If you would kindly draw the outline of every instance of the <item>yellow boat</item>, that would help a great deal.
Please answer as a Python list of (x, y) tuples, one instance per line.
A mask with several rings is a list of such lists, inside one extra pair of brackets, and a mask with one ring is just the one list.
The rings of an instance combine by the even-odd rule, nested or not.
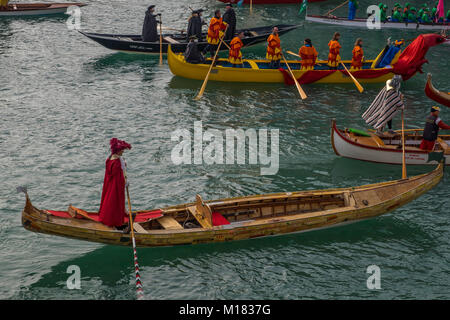
[[(234, 67), (229, 63), (227, 59), (219, 58), (216, 65), (212, 69), (208, 80), (228, 82), (251, 82), (280, 83), (293, 84), (293, 79), (289, 74), (285, 63), (281, 63), (281, 69), (270, 69), (270, 60), (243, 60), (243, 67)], [(342, 66), (337, 69), (330, 69), (327, 64), (327, 61), (317, 61), (314, 70), (300, 70), (301, 66), (299, 60), (290, 60), (288, 63), (300, 84), (313, 83), (353, 83), (351, 78)], [(190, 79), (204, 80), (209, 69), (212, 60), (208, 59), (205, 64), (194, 64), (186, 62), (183, 54), (175, 54), (169, 46), (168, 51), (168, 63), (171, 71), (174, 75)], [(343, 62), (355, 78), (361, 83), (377, 83), (384, 82), (393, 77), (392, 68), (372, 68), (375, 60), (365, 60), (362, 70), (350, 70), (351, 60), (343, 60)]]

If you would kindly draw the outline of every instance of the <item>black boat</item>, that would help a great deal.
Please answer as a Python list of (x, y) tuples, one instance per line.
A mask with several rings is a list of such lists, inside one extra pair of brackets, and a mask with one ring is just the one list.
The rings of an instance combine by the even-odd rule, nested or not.
[[(123, 52), (134, 53), (159, 54), (160, 50), (160, 45), (159, 41), (155, 42), (143, 42), (140, 35), (108, 34), (90, 33), (79, 31), (80, 33), (105, 47), (109, 49)], [(266, 41), (274, 26), (267, 26), (265, 27), (261, 27), (238, 30), (236, 32), (244, 31), (245, 36), (242, 40), (245, 47), (251, 46)], [(181, 33), (175, 34), (163, 34), (162, 53), (167, 54), (168, 46), (170, 44), (173, 52), (184, 52), (188, 43), (186, 35)], [(277, 25), (280, 35), (284, 34), (292, 30), (296, 29), (299, 25)], [(208, 42), (198, 42), (198, 46), (199, 50), (203, 50), (206, 46)], [(221, 50), (228, 50), (227, 46), (221, 46)], [(203, 34), (203, 39), (206, 39), (206, 33)], [(226, 40), (227, 44), (229, 44), (231, 40)]]

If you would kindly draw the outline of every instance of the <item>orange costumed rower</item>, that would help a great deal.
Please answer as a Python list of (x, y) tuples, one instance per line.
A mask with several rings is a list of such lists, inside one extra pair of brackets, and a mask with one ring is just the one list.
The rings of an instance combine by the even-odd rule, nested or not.
[(215, 16), (210, 20), (210, 24), (208, 30), (207, 37), (206, 37), (208, 44), (207, 48), (205, 48), (204, 53), (206, 53), (208, 48), (212, 58), (215, 54), (216, 49), (217, 51), (217, 47), (221, 37), (222, 37), (226, 28), (227, 24), (228, 23), (224, 22), (221, 16), (220, 10), (216, 10), (215, 12)]
[(126, 174), (126, 164), (122, 157), (121, 157), (125, 149), (131, 149), (131, 145), (124, 141), (113, 138), (110, 141), (111, 154), (107, 159), (100, 207), (99, 212), (99, 221), (108, 226), (115, 227), (119, 227), (123, 225), (128, 215), (125, 208), (125, 189), (127, 185)]
[(234, 37), (230, 43), (229, 57), (229, 61), (234, 67), (238, 65), (242, 65), (242, 57), (241, 48), (243, 47), (243, 43), (241, 39), (244, 37), (244, 32), (239, 32), (238, 36)]
[(300, 54), (302, 60), (301, 61), (302, 69), (309, 70), (315, 69), (314, 68), (314, 66), (316, 62), (318, 55), (317, 51), (309, 38), (308, 38), (304, 40), (304, 44), (299, 50), (299, 56)]
[(355, 43), (355, 44), (354, 48), (352, 52), (352, 56), (351, 69), (358, 70), (362, 68), (364, 56), (364, 52), (362, 48), (362, 44), (363, 42), (361, 38), (358, 38)]
[(280, 39), (278, 33), (278, 28), (274, 27), (271, 35), (269, 36), (267, 40), (268, 44), (267, 48), (266, 59), (270, 60), (270, 67), (273, 68), (279, 68), (280, 66), (281, 54), (281, 44)]
[(341, 46), (339, 43), (340, 34), (336, 31), (335, 33), (332, 40), (330, 40), (328, 44), (329, 48), (328, 63), (329, 66), (335, 68), (339, 65), (341, 59), (340, 54), (339, 56)]

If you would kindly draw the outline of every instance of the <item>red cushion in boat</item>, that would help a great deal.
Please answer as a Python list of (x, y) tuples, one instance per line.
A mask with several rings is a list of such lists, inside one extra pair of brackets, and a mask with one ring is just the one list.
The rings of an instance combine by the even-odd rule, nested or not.
[[(149, 219), (153, 219), (161, 217), (163, 215), (161, 210), (153, 210), (155, 211), (141, 212), (137, 213), (135, 220), (135, 222), (144, 222), (148, 220)], [(51, 215), (63, 218), (72, 218), (68, 212), (66, 211), (61, 211), (45, 210)], [(99, 217), (97, 213), (88, 213), (89, 216), (92, 220), (99, 221)], [(86, 219), (80, 215), (77, 215), (77, 218), (84, 219)], [(128, 217), (126, 217), (124, 222), (128, 222)]]
[(230, 224), (230, 222), (218, 212), (212, 212), (212, 220), (213, 226), (217, 226)]

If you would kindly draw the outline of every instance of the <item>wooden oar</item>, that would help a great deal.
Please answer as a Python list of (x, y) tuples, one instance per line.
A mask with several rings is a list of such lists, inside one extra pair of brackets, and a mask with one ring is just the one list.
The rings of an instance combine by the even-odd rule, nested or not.
[(327, 16), (332, 12), (333, 12), (338, 9), (340, 8), (349, 2), (349, 0), (346, 1), (340, 5), (331, 10), (330, 10), (324, 15)]
[(196, 100), (200, 100), (201, 99), (206, 88), (207, 83), (209, 78), (209, 76), (216, 60), (216, 58), (220, 49), (221, 45), (226, 34), (227, 28), (228, 30), (228, 25), (227, 25), (224, 32), (223, 36), (221, 38), (218, 46), (214, 56), (207, 74), (200, 90), (198, 94), (194, 99)]
[(161, 14), (159, 14), (160, 20), (160, 57), (159, 64), (161, 65), (163, 64), (162, 53), (162, 19)]
[(294, 81), (300, 95), (302, 99), (306, 99), (307, 97), (306, 93), (304, 91), (298, 82), (290, 67), (285, 58), (283, 53), (281, 53), (284, 61)]
[(287, 53), (297, 57), (300, 57), (301, 59), (301, 56), (293, 52), (288, 50), (287, 52), (286, 50)]
[(138, 301), (143, 299), (143, 288), (139, 272), (139, 267), (136, 249), (136, 244), (135, 239), (133, 222), (131, 206), (129, 191), (128, 185), (126, 188), (127, 198), (128, 200), (129, 218), (130, 227), (131, 231), (133, 248), (134, 260), (135, 275), (136, 281), (136, 291)]
[(364, 89), (356, 79), (349, 71), (345, 65), (341, 60), (340, 62), (344, 68), (350, 76), (352, 79), (355, 85), (361, 94), (364, 90)]
[(405, 139), (404, 120), (404, 111), (402, 108), (402, 118), (401, 116), (402, 122), (402, 179), (406, 179), (407, 178), (406, 165), (405, 146)]

